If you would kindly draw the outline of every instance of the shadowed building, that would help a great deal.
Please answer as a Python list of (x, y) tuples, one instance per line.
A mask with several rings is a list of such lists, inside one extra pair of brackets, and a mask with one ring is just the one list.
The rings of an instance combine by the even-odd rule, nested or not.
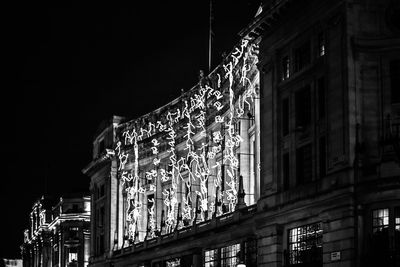
[(240, 33), (242, 39), (218, 67), (208, 75), (200, 72), (199, 83), (176, 99), (154, 111), (132, 120), (114, 117), (95, 136), (93, 161), (83, 170), (91, 179), (92, 212), (92, 233), (91, 266), (235, 266), (241, 263), (251, 266), (398, 266), (400, 246), (400, 72), (399, 4), (394, 1), (275, 0), (263, 2), (253, 21)]
[(24, 267), (49, 266), (73, 266), (82, 267), (87, 266), (89, 257), (90, 241), (90, 198), (81, 194), (60, 197), (55, 206), (51, 205), (55, 202), (43, 197), (34, 204), (31, 216), (31, 228), (24, 231), (24, 242), (21, 248)]

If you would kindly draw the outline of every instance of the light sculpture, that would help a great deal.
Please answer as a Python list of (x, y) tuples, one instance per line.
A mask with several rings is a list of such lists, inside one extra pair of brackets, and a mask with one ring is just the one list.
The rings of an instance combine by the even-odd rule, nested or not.
[[(216, 212), (219, 216), (222, 212), (219, 201), (226, 204), (229, 212), (234, 211), (238, 193), (238, 176), (239, 161), (235, 153), (243, 139), (235, 129), (235, 123), (251, 105), (256, 94), (251, 75), (257, 60), (255, 54), (256, 46), (244, 38), (230, 55), (227, 62), (206, 78), (202, 76), (198, 87), (182, 95), (181, 100), (162, 110), (156, 111), (158, 118), (148, 116), (126, 123), (122, 128), (119, 139), (114, 150), (118, 164), (118, 174), (122, 180), (122, 186), (126, 193), (127, 208), (125, 218), (128, 225), (128, 238), (136, 241), (136, 233), (140, 230), (138, 222), (143, 218), (142, 213), (146, 212), (148, 217), (147, 238), (154, 238), (158, 226), (156, 210), (166, 210), (164, 234), (188, 225), (192, 225), (196, 209), (200, 209), (200, 220), (209, 219), (208, 212)], [(139, 171), (139, 165), (149, 154), (151, 158), (149, 162), (154, 169)], [(143, 204), (148, 192), (155, 194), (155, 199), (149, 199), (147, 203), (152, 203), (150, 208), (146, 210)], [(139, 178), (139, 173), (144, 173), (145, 180), (151, 181), (146, 188)], [(221, 190), (210, 191), (209, 184)], [(178, 222), (178, 216), (187, 223)], [(156, 208), (161, 202), (164, 207)], [(164, 200), (159, 203), (158, 198)], [(182, 207), (178, 209), (178, 202)], [(145, 155), (143, 159), (138, 156)], [(210, 183), (209, 177), (213, 177)]]

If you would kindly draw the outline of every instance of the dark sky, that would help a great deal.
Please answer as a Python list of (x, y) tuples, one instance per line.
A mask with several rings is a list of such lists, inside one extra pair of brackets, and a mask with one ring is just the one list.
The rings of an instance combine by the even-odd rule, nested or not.
[[(7, 48), (2, 51), (7, 57), (5, 74), (11, 82), (3, 82), (2, 96), (3, 133), (5, 131), (3, 161), (6, 171), (1, 177), (1, 226), (2, 232), (0, 257), (19, 258), (24, 229), (28, 227), (29, 212), (34, 201), (45, 193), (58, 197), (65, 193), (89, 190), (89, 179), (80, 172), (91, 160), (91, 142), (99, 123), (115, 114), (132, 118), (148, 112), (165, 104), (179, 95), (181, 88), (187, 90), (196, 84), (199, 70), (208, 68), (208, 36), (209, 4), (207, 0), (197, 1), (134, 1), (138, 5), (130, 7), (120, 7), (92, 5), (67, 8), (53, 8), (35, 5), (29, 6), (19, 4), (3, 10), (6, 16), (5, 32), (2, 39)], [(214, 4), (214, 66), (218, 64), (223, 51), (229, 52), (239, 40), (237, 33), (250, 22), (257, 10), (260, 1), (254, 0), (231, 1), (227, 0), (216, 0)]]

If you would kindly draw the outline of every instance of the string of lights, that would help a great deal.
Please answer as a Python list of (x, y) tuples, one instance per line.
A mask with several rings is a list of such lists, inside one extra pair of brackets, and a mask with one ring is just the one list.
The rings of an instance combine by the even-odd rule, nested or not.
[[(136, 239), (137, 233), (146, 232), (147, 238), (154, 238), (157, 232), (168, 233), (180, 228), (211, 218), (212, 213), (217, 212), (219, 216), (224, 212), (233, 212), (238, 199), (238, 174), (239, 162), (236, 151), (243, 139), (235, 127), (236, 122), (251, 105), (256, 95), (255, 89), (251, 81), (251, 70), (257, 59), (253, 54), (255, 45), (244, 39), (227, 58), (227, 62), (215, 70), (207, 77), (201, 76), (198, 86), (183, 94), (179, 100), (154, 113), (126, 123), (121, 127), (115, 149), (115, 153), (118, 163), (118, 174), (122, 181), (122, 190), (126, 191), (127, 208), (125, 218), (128, 228), (128, 239), (138, 242), (141, 238)], [(157, 211), (163, 211), (162, 221), (158, 220)], [(227, 204), (228, 211), (221, 210), (221, 203)], [(138, 178), (141, 171), (146, 179)], [(146, 197), (150, 194), (155, 194), (153, 198)], [(140, 229), (143, 225), (147, 225), (146, 229)], [(138, 222), (148, 220), (147, 224)], [(139, 169), (146, 166), (146, 170)]]

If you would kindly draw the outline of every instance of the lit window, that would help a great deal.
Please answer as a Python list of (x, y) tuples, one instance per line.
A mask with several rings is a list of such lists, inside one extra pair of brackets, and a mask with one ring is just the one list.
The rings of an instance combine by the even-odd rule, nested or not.
[(180, 258), (173, 258), (175, 259), (167, 260), (166, 262), (166, 266), (169, 267), (176, 267), (181, 266), (180, 263), (181, 263)]
[(240, 245), (241, 244), (235, 244), (233, 245), (221, 248), (221, 267), (232, 267), (236, 266), (237, 263), (239, 263)]
[(78, 261), (78, 254), (77, 249), (76, 247), (72, 247), (69, 249), (68, 258), (68, 262), (71, 262)]
[(311, 264), (309, 263), (318, 264), (322, 264), (322, 237), (323, 233), (322, 226), (321, 222), (313, 224), (307, 225), (289, 230), (289, 250), (288, 259), (289, 265), (302, 264)]
[(213, 267), (217, 266), (218, 262), (218, 258), (217, 260), (218, 254), (218, 249), (212, 249), (214, 250), (209, 250), (205, 251), (204, 266), (205, 267)]
[(289, 56), (284, 56), (286, 57), (283, 57), (281, 62), (282, 74), (282, 80), (285, 80), (289, 78), (290, 76), (290, 61)]
[(375, 233), (380, 232), (389, 227), (389, 209), (379, 209), (373, 211), (373, 233)]

